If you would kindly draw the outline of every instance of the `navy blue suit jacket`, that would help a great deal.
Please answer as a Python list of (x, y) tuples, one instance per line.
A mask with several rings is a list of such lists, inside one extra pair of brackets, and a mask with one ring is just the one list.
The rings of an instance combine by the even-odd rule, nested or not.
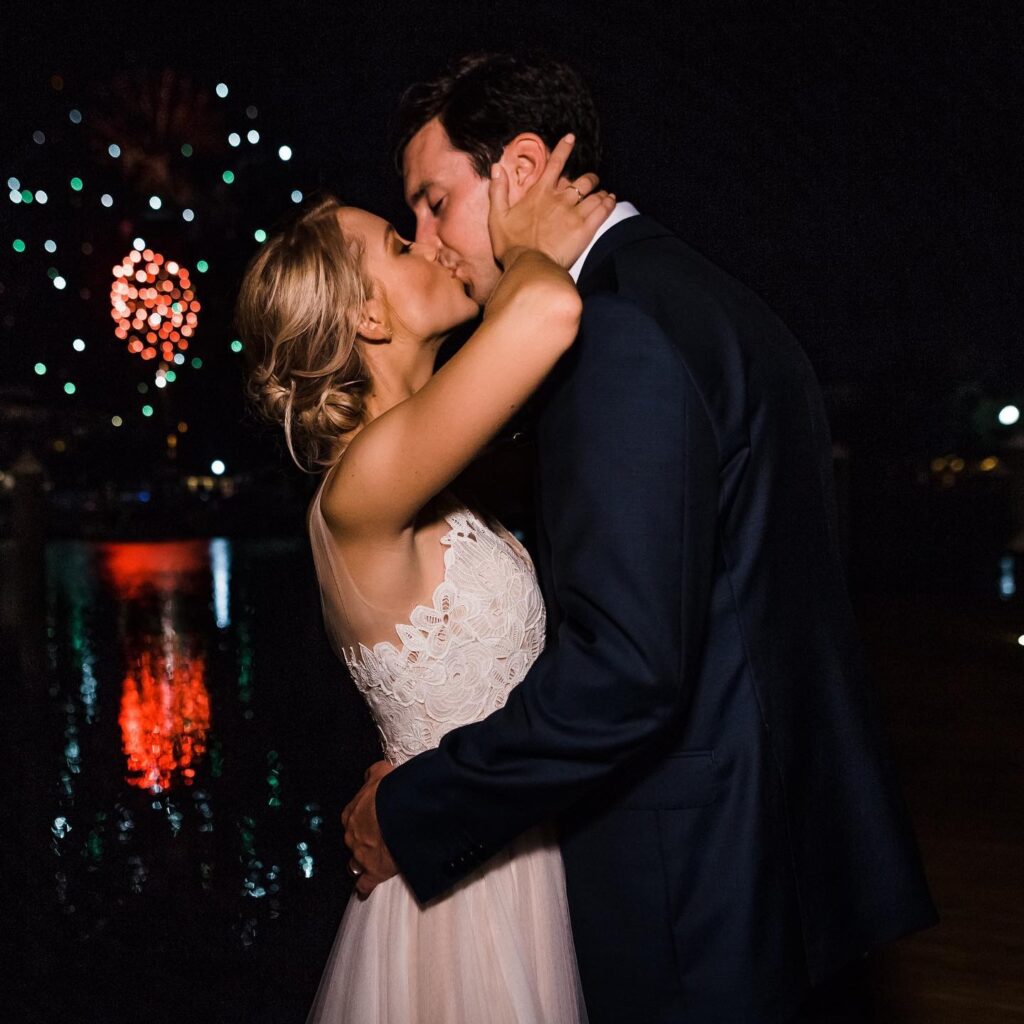
[(381, 780), (376, 807), (384, 839), (419, 900), (429, 902), (531, 825), (556, 815), (560, 822), (574, 937), (592, 1022), (750, 1022), (786, 1019), (811, 986), (873, 946), (935, 921), (901, 795), (889, 765), (845, 587), (836, 533), (831, 440), (820, 391), (806, 356), (784, 326), (756, 297), (655, 222), (640, 216), (613, 226), (594, 245), (579, 279), (584, 305), (579, 338), (538, 394), (538, 566), (549, 611), (549, 644), (503, 707), (484, 720), (458, 729)]

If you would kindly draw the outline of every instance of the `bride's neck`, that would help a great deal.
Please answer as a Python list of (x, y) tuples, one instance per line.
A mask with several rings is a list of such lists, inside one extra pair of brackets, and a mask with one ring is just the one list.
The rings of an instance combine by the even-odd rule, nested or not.
[(444, 338), (414, 339), (396, 336), (387, 342), (363, 345), (363, 357), (371, 382), (370, 390), (365, 399), (364, 423), (369, 423), (419, 390), (433, 375), (437, 353)]

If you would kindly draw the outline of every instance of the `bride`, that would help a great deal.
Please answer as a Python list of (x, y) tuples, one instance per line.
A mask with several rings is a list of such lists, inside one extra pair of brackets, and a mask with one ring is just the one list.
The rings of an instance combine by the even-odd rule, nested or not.
[[(574, 141), (570, 135), (556, 146), (544, 176), (510, 209), (507, 178), (499, 167), (491, 178), (489, 231), (503, 274), (468, 342), (435, 374), (435, 356), (445, 336), (480, 312), (456, 272), (443, 264), (439, 247), (406, 242), (385, 220), (324, 198), (264, 245), (245, 272), (236, 317), (253, 364), (248, 388), (258, 408), (282, 427), (292, 457), (323, 472), (307, 518), (329, 640), (370, 707), (392, 766), (435, 746), (449, 729), (485, 717), (502, 704), (544, 646), (545, 612), (531, 560), (510, 532), (463, 503), (448, 487), (535, 390), (575, 340), (582, 303), (567, 272), (615, 205), (590, 174), (570, 183), (560, 176)], [(552, 824), (529, 830), (444, 895), (421, 905), (400, 874), (348, 902), (308, 1020), (358, 1024), (575, 1024), (587, 1020), (574, 955), (559, 848)]]

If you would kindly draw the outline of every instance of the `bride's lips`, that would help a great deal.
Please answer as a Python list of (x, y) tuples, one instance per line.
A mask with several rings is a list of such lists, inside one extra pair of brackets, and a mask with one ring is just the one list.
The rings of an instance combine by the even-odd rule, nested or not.
[(462, 277), (459, 273), (459, 269), (457, 266), (450, 269), (451, 277), (458, 281), (462, 286), (464, 292), (468, 297), (472, 297), (471, 290), (471, 284)]

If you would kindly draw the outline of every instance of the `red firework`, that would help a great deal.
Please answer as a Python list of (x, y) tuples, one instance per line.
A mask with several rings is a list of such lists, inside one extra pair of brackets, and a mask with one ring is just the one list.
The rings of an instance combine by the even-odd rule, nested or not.
[(164, 362), (171, 363), (176, 351), (186, 351), (197, 327), (201, 305), (196, 299), (187, 268), (150, 249), (133, 250), (112, 270), (114, 277), (111, 288), (111, 317), (117, 324), (114, 334), (127, 344), (128, 352), (147, 360), (160, 356)]

